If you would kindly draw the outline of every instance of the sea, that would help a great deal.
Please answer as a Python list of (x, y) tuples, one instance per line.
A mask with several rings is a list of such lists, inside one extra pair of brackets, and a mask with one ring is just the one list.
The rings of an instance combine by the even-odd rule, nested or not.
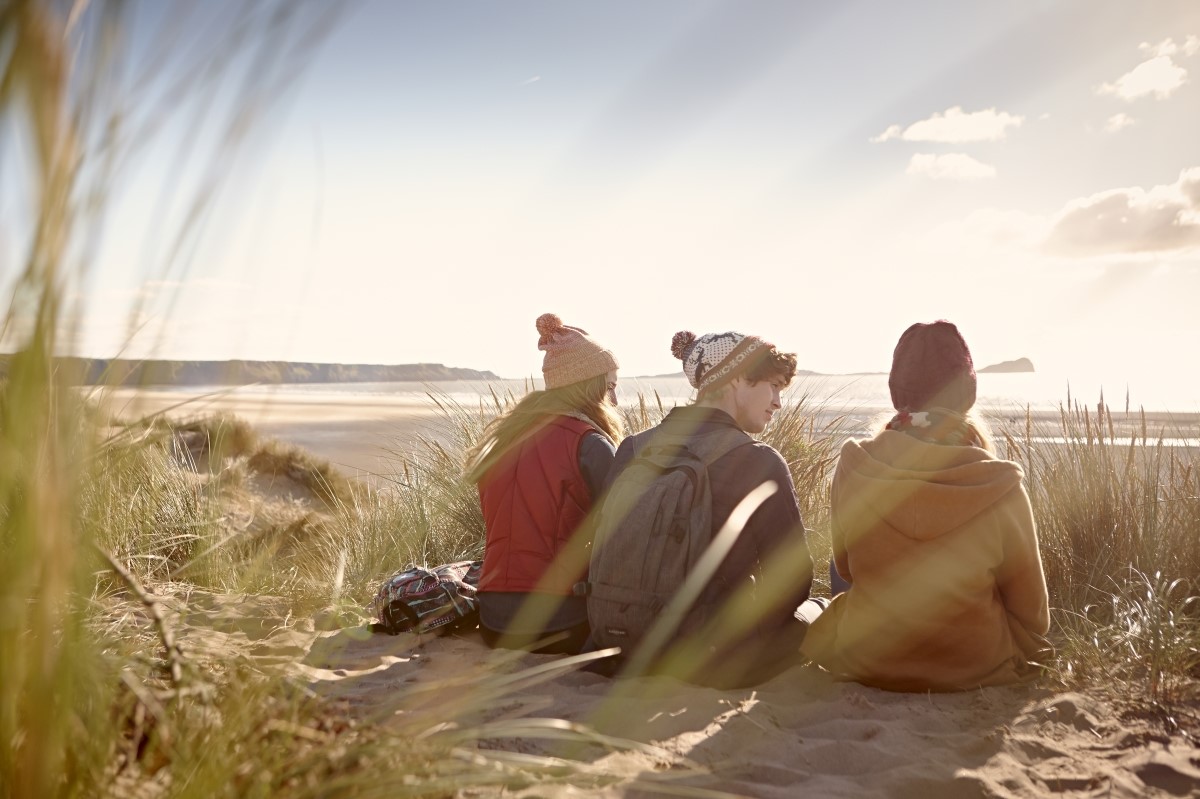
[[(263, 434), (299, 446), (352, 473), (373, 479), (394, 469), (398, 454), (419, 450), (430, 440), (453, 446), (458, 443), (457, 425), (444, 409), (489, 409), (541, 386), (540, 379), (490, 381), (378, 382), (227, 386), (145, 387), (128, 393), (154, 395), (153, 405), (140, 407), (139, 414), (154, 411), (190, 415), (223, 409), (249, 421)], [(978, 375), (977, 408), (995, 435), (1002, 457), (1020, 457), (1019, 448), (1030, 445), (1073, 446), (1078, 440), (1103, 438), (1110, 444), (1160, 448), (1192, 464), (1200, 454), (1200, 394), (1194, 380), (1139, 380), (1136, 384), (1035, 373), (986, 373)], [(829, 438), (836, 447), (845, 439), (870, 437), (880, 429), (892, 412), (886, 374), (798, 375), (783, 396), (784, 408), (800, 406), (814, 438)], [(646, 403), (650, 423), (657, 421), (659, 404), (665, 410), (692, 402), (695, 392), (682, 376), (621, 377), (617, 400), (628, 409)], [(1094, 424), (1100, 401), (1111, 411), (1102, 426)], [(204, 403), (210, 395), (219, 399), (212, 408)], [(1074, 416), (1064, 427), (1064, 412)]]
[[(977, 409), (987, 418), (1016, 424), (1027, 417), (1055, 420), (1064, 410), (1087, 409), (1093, 413), (1102, 401), (1116, 420), (1119, 431), (1131, 435), (1145, 418), (1155, 426), (1152, 435), (1195, 442), (1200, 439), (1200, 378), (1171, 375), (1143, 377), (1135, 384), (1094, 375), (1071, 377), (1043, 372), (979, 373)], [(434, 414), (440, 403), (471, 409), (495, 404), (496, 398), (519, 397), (531, 389), (541, 388), (541, 381), (529, 377), (525, 380), (292, 384), (213, 389), (234, 394), (267, 390), (283, 399), (289, 396), (305, 400), (327, 399), (351, 406), (358, 397), (365, 403), (382, 400), (420, 407), (424, 405)], [(844, 375), (798, 375), (784, 394), (784, 404), (802, 403), (820, 417), (844, 420), (840, 428), (853, 434), (865, 433), (892, 409), (886, 373)], [(690, 403), (695, 393), (682, 375), (647, 377), (622, 377), (618, 389), (618, 403), (631, 408), (644, 401), (652, 407), (661, 404), (665, 408)], [(193, 386), (177, 390), (192, 395), (207, 389)]]
[[(1183, 380), (1174, 377), (1132, 385), (1122, 381), (1067, 377), (1036, 372), (1016, 373), (984, 373), (978, 375), (978, 408), (990, 413), (1056, 412), (1063, 407), (1080, 405), (1094, 408), (1102, 400), (1113, 413), (1142, 410), (1153, 415), (1171, 414), (1184, 417), (1200, 413), (1200, 377)], [(521, 396), (530, 389), (541, 388), (541, 381), (530, 378), (521, 380), (471, 381), (288, 384), (269, 387), (280, 395), (327, 395), (344, 401), (352, 396), (427, 399), (432, 406), (435, 397), (469, 407), (492, 402), (492, 396)], [(891, 407), (886, 373), (843, 375), (799, 375), (784, 394), (784, 402), (802, 400), (810, 405), (849, 411), (883, 412)], [(687, 404), (695, 393), (683, 376), (659, 376), (655, 377), (621, 377), (617, 396), (622, 405), (636, 405), (640, 397), (660, 399), (665, 405)], [(190, 394), (205, 391), (210, 387), (187, 387), (178, 390)], [(233, 390), (263, 391), (262, 385)], [(213, 391), (229, 390), (211, 386)]]

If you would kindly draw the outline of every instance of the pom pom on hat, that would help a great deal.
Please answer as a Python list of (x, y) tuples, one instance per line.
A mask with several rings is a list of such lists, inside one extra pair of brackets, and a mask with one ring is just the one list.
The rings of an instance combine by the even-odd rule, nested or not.
[(679, 331), (672, 339), (672, 353), (683, 361), (683, 370), (691, 385), (701, 392), (723, 385), (736, 377), (754, 361), (750, 356), (757, 351), (772, 346), (761, 338), (732, 331), (722, 333), (697, 336), (689, 331)]
[(540, 341), (548, 340), (551, 335), (564, 327), (564, 323), (560, 317), (552, 313), (545, 313), (538, 317), (535, 323), (538, 332), (540, 336)]
[(685, 360), (688, 350), (696, 340), (696, 335), (689, 331), (681, 331), (674, 334), (671, 344), (671, 351), (675, 358), (681, 360)]
[(977, 380), (972, 358), (966, 343), (955, 325), (945, 320), (939, 320), (932, 323), (915, 323), (902, 334), (894, 351), (892, 367), (889, 376), (889, 387), (894, 407), (899, 411), (916, 412), (939, 407), (965, 414), (976, 402)]
[(566, 325), (558, 315), (546, 312), (537, 318), (535, 325), (539, 335), (538, 348), (545, 352), (542, 369), (547, 389), (559, 388), (606, 374), (620, 367), (612, 352), (594, 340), (582, 329)]

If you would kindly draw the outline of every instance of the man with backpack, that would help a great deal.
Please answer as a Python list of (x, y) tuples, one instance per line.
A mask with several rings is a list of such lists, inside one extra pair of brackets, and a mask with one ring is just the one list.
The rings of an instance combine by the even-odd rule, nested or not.
[(729, 688), (757, 683), (798, 662), (806, 624), (796, 614), (809, 595), (814, 571), (787, 462), (775, 449), (750, 437), (763, 431), (781, 405), (780, 394), (795, 375), (796, 357), (757, 337), (731, 332), (698, 336), (686, 331), (675, 334), (671, 347), (698, 396), (692, 405), (672, 409), (658, 426), (626, 439), (618, 449), (600, 514), (586, 591), (593, 641), (598, 647), (620, 646), (626, 670), (666, 673), (697, 683)]

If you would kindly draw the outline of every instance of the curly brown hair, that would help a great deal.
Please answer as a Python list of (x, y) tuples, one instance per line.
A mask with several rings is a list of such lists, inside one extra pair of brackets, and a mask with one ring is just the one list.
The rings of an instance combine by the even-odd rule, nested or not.
[(797, 356), (793, 353), (781, 353), (772, 345), (754, 355), (744, 374), (745, 379), (752, 384), (779, 378), (784, 379), (785, 387), (791, 382), (795, 375), (797, 366)]

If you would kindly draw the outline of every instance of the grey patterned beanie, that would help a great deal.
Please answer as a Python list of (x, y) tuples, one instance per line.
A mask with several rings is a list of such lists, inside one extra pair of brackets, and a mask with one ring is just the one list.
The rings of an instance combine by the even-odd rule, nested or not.
[(706, 334), (698, 337), (690, 331), (679, 331), (672, 337), (671, 350), (674, 356), (683, 362), (683, 370), (690, 383), (699, 393), (725, 384), (735, 378), (755, 360), (750, 356), (762, 349), (769, 349), (772, 345), (760, 338), (732, 331), (714, 334)]

